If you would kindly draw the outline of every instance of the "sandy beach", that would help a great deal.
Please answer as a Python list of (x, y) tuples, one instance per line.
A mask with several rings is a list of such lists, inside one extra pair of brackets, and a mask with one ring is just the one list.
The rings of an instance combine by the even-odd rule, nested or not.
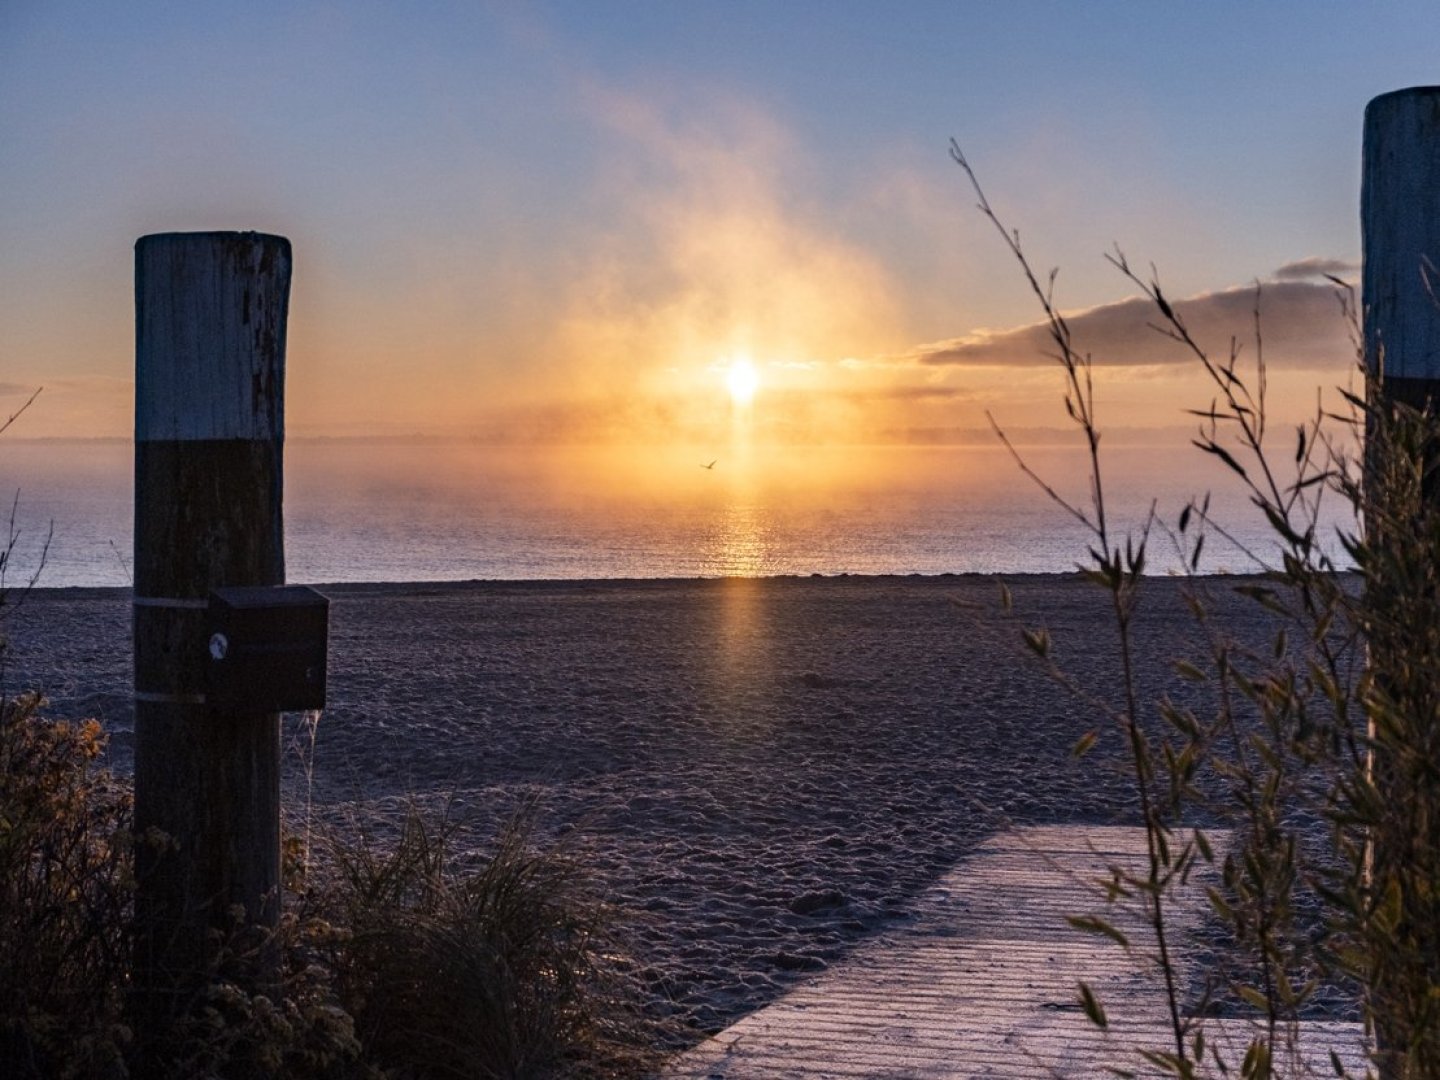
[[(1048, 678), (1021, 642), (1022, 627), (1048, 627), (1057, 661), (1090, 693), (1112, 697), (1120, 682), (1115, 633), (1103, 593), (1068, 576), (1010, 577), (1015, 611), (1002, 613), (995, 579), (945, 576), (319, 586), (332, 599), (329, 699), (313, 748), (313, 806), (329, 821), (391, 817), (409, 799), (445, 803), (478, 845), (527, 798), (539, 799), (542, 833), (577, 845), (624, 922), (654, 994), (674, 1016), (704, 1032), (717, 1031), (900, 917), (914, 896), (1003, 824), (1131, 821), (1128, 788), (1116, 770), (1122, 747), (1095, 708)], [(111, 734), (113, 765), (128, 770), (133, 739), (127, 589), (33, 590), (10, 615), (11, 652), (5, 687), (42, 689), (52, 716), (98, 716)], [(1141, 614), (1142, 680), (1149, 694), (1197, 692), (1171, 675), (1169, 660), (1196, 652), (1194, 625), (1175, 579), (1158, 579), (1149, 588)], [(1207, 587), (1226, 630), (1246, 638), (1264, 634), (1254, 606), (1216, 578)], [(286, 717), (287, 811), (303, 808), (306, 785), (298, 717)], [(1083, 764), (1069, 754), (1077, 737), (1095, 726), (1105, 734)]]

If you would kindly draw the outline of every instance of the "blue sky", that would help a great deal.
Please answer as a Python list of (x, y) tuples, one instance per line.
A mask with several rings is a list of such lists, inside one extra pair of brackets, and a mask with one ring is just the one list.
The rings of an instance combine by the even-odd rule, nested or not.
[[(1223, 294), (1306, 258), (1356, 262), (1361, 113), (1376, 93), (1436, 80), (1440, 11), (1433, 3), (727, 2), (104, 4), (2, 0), (0, 17), (0, 393), (45, 384), (27, 434), (126, 434), (133, 355), (132, 242), (149, 231), (244, 228), (283, 232), (296, 244), (288, 404), (293, 434), (421, 431), (503, 437), (678, 437), (704, 432), (723, 406), (723, 368), (742, 353), (761, 371), (756, 410), (804, 401), (808, 425), (829, 439), (981, 424), (985, 408), (1023, 413), (1047, 385), (1032, 365), (987, 344), (1021, 340), (1036, 311), (945, 151), (954, 135), (1041, 267), (1061, 266), (1059, 301), (1073, 310), (1117, 303), (1132, 293), (1100, 257), (1113, 242), (1159, 270), (1174, 295)], [(1131, 352), (1116, 368), (1115, 415), (1124, 424), (1174, 423), (1186, 388), (1171, 362)], [(1339, 347), (1280, 359), (1299, 379), (1336, 381)], [(957, 340), (971, 348), (963, 365), (921, 362)], [(1097, 320), (1096, 350), (1115, 345), (1113, 320)], [(1285, 342), (1288, 309), (1276, 308), (1277, 341)]]

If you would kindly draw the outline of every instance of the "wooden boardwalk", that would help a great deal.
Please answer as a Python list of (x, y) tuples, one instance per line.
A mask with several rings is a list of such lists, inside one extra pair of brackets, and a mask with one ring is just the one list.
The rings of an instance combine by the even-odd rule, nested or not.
[[(1094, 885), (1117, 863), (1139, 870), (1145, 863), (1144, 832), (1133, 828), (1055, 826), (1018, 829), (999, 834), (939, 882), (918, 902), (903, 925), (879, 936), (827, 972), (678, 1058), (665, 1073), (667, 1080), (811, 1080), (830, 1078), (1108, 1077), (1115, 1066), (1151, 1075), (1135, 1048), (1173, 1049), (1163, 1001), (1162, 977), (1145, 950), (1150, 938), (1138, 919), (1108, 912)], [(1329, 1053), (1334, 1049), (1354, 1075), (1364, 1075), (1362, 1034), (1359, 1024), (1302, 1024), (1299, 1055), (1280, 1069), (1283, 1076), (1334, 1076)], [(1208, 1021), (1206, 1041), (1222, 1046), (1235, 1075), (1250, 1033), (1245, 1021)], [(1128, 952), (1111, 941), (1070, 929), (1066, 915), (1101, 913), (1123, 928), (1136, 947)], [(1175, 941), (1197, 928), (1207, 909), (1198, 881), (1192, 879), (1189, 895), (1173, 914)], [(1083, 978), (1108, 1010), (1110, 1029), (1102, 1033), (1084, 1016), (1076, 993)]]

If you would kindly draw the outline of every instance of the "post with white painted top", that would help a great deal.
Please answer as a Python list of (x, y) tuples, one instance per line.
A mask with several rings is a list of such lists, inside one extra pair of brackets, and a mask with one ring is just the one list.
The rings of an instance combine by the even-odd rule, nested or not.
[(214, 587), (283, 584), (282, 488), (283, 388), (291, 250), (287, 239), (256, 232), (149, 234), (136, 243), (136, 389), (134, 559), (135, 806), (137, 889), (136, 1005), (142, 1038), (152, 1037), (193, 1004), (193, 995), (217, 973), (261, 989), (277, 976), (271, 939), (280, 912), (279, 717), (277, 713), (227, 714), (205, 704), (206, 602)]

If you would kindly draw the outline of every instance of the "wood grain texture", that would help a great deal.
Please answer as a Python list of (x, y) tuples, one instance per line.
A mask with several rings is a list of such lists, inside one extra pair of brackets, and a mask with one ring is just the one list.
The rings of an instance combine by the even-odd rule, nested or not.
[(283, 439), (285, 345), (292, 258), (288, 239), (254, 232), (160, 233), (140, 238), (135, 248), (136, 334), (136, 440)]
[(134, 583), (136, 596), (204, 599), (212, 588), (234, 585), (276, 585), (284, 582), (283, 511), (283, 445), (278, 439), (137, 441), (135, 458)]
[[(880, 935), (819, 977), (681, 1056), (664, 1073), (665, 1080), (823, 1080), (839, 1077), (952, 1080), (1110, 1077), (1118, 1067), (1146, 1077), (1163, 1075), (1139, 1059), (1138, 1048), (1173, 1050), (1161, 981), (1142, 919), (1103, 906), (1097, 885), (1116, 864), (1141, 873), (1146, 861), (1145, 833), (1137, 828), (1068, 825), (1024, 827), (1000, 833), (934, 885), (897, 929)], [(1361, 1024), (1313, 1022), (1299, 1025), (1293, 1054), (1279, 1069), (1283, 1076), (1331, 1075), (1329, 1054), (1333, 1049), (1356, 1074), (1364, 1074), (1365, 1038)], [(1186, 942), (1206, 915), (1203, 887), (1215, 876), (1208, 867), (1191, 876), (1188, 892), (1171, 911), (1172, 941)], [(1237, 1064), (1258, 1027), (1247, 1018), (1205, 1020), (1206, 1038)], [(1132, 939), (1131, 951), (1068, 927), (1066, 915), (1101, 912)], [(1076, 985), (1083, 978), (1108, 1010), (1109, 1028), (1101, 1032), (1086, 1018), (1079, 1004)], [(1177, 962), (1183, 975), (1193, 969), (1198, 957), (1183, 947)]]
[(1367, 362), (1373, 372), (1382, 369), (1385, 378), (1440, 380), (1440, 283), (1440, 87), (1414, 87), (1373, 98), (1365, 110), (1361, 207), (1363, 246), (1362, 304)]

